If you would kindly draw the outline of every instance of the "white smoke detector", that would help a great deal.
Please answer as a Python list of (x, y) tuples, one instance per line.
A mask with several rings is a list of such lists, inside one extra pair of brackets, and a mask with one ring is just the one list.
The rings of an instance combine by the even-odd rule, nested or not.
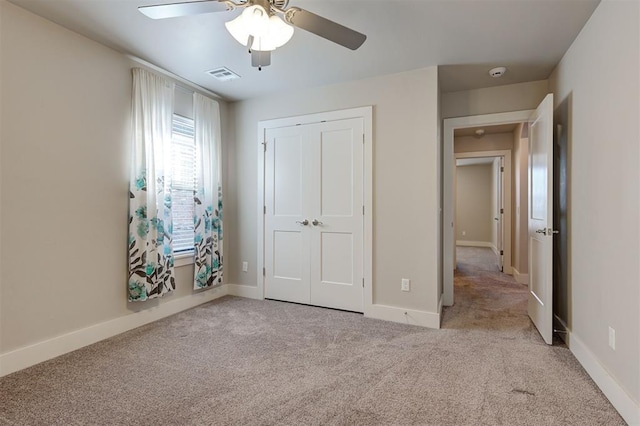
[(506, 67), (497, 67), (490, 70), (489, 71), (489, 75), (494, 78), (498, 78), (503, 76), (506, 72)]

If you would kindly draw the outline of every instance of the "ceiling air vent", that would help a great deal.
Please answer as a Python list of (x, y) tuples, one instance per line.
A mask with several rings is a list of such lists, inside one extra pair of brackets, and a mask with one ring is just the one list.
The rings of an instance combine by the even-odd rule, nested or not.
[(240, 78), (240, 76), (232, 71), (225, 67), (221, 67), (214, 69), (205, 72), (220, 81), (228, 81)]

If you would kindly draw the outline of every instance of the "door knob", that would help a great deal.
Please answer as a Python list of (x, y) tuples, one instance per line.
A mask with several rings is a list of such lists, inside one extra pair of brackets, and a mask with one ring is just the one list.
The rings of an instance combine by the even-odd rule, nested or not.
[(297, 221), (295, 222), (304, 226), (308, 225), (309, 223), (310, 222), (306, 219), (302, 220), (304, 221)]
[(550, 228), (544, 228), (536, 230), (536, 233), (540, 233), (545, 235), (549, 235), (558, 234), (559, 232), (559, 230), (554, 230)]
[(322, 222), (317, 220), (318, 219), (314, 219), (312, 222), (313, 225), (315, 226), (322, 225)]

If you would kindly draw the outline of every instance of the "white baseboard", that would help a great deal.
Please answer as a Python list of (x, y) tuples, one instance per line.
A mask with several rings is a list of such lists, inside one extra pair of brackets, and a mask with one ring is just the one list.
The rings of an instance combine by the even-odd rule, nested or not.
[(134, 313), (97, 324), (2, 354), (0, 354), (0, 377), (40, 363), (122, 333), (161, 319), (227, 295), (229, 285), (222, 286), (166, 302)]
[(372, 318), (395, 322), (406, 324), (416, 325), (438, 329), (440, 328), (440, 312), (436, 313), (425, 311), (421, 311), (401, 308), (377, 304), (374, 304), (366, 311), (365, 316)]
[(515, 277), (516, 281), (522, 284), (528, 285), (529, 283), (529, 278), (528, 274), (523, 274), (519, 272), (516, 268), (512, 268), (514, 279)]
[[(630, 425), (640, 425), (640, 406), (620, 385), (601, 363), (598, 359), (578, 337), (567, 329), (566, 337), (564, 337), (566, 343), (572, 353), (623, 418)], [(556, 317), (562, 325), (564, 323)]]
[(460, 246), (479, 247), (483, 247), (492, 248), (495, 252), (496, 250), (491, 242), (479, 241), (474, 241), (456, 240), (456, 246)]
[(260, 300), (264, 299), (263, 295), (260, 292), (258, 286), (253, 286), (233, 284), (227, 284), (228, 292), (229, 295)]

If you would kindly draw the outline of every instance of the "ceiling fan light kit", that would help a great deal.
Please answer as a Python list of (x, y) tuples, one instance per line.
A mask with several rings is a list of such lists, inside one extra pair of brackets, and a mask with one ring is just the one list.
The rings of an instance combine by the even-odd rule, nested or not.
[[(300, 28), (355, 51), (367, 40), (365, 35), (315, 14), (296, 7), (287, 8), (289, 0), (248, 0), (237, 3), (229, 0), (202, 0), (189, 2), (139, 7), (140, 12), (153, 19), (169, 18), (215, 12), (233, 10), (237, 8), (244, 8), (243, 12), (236, 18), (225, 23), (226, 28), (233, 38), (248, 49), (252, 59), (252, 65), (260, 70), (271, 63), (270, 52), (284, 45), (292, 38), (294, 31), (294, 26)], [(285, 19), (279, 18), (278, 14), (282, 15)]]
[[(286, 44), (291, 38), (294, 32), (293, 27), (285, 23), (282, 19), (275, 15), (268, 17), (266, 11), (261, 7), (256, 5), (245, 9), (241, 15), (225, 24), (226, 28), (236, 41), (252, 50), (271, 51)], [(249, 36), (253, 37), (252, 44), (249, 46)]]

